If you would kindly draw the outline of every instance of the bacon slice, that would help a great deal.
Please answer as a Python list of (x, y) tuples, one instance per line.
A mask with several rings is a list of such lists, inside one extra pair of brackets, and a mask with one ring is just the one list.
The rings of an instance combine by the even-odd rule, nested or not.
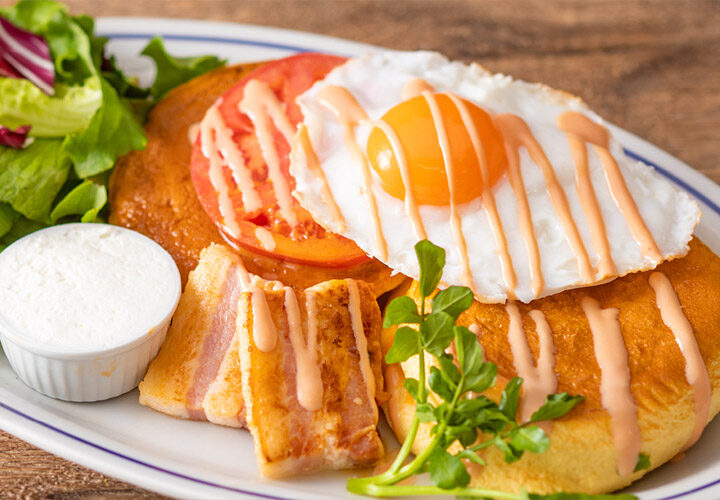
[(175, 417), (202, 420), (233, 427), (241, 427), (245, 425), (241, 387), (241, 373), (238, 355), (238, 340), (235, 327), (238, 301), (242, 288), (240, 276), (242, 263), (237, 255), (222, 245), (213, 244), (203, 251), (197, 268), (191, 273), (166, 338), (157, 357), (152, 361), (145, 377), (139, 387), (141, 404)]
[[(383, 456), (384, 448), (377, 432), (378, 412), (374, 397), (382, 389), (380, 338), (381, 315), (370, 286), (364, 283), (345, 280), (332, 280), (314, 286), (302, 292), (295, 292), (304, 342), (308, 343), (307, 295), (313, 293), (317, 320), (316, 341), (322, 386), (322, 402), (318, 411), (307, 411), (298, 400), (296, 372), (297, 359), (290, 335), (286, 296), (287, 290), (271, 290), (266, 292), (267, 301), (278, 336), (276, 347), (271, 352), (262, 352), (254, 343), (252, 303), (250, 293), (243, 293), (240, 298), (238, 324), (243, 393), (248, 427), (254, 438), (256, 455), (261, 473), (269, 477), (279, 477), (325, 470), (370, 466)], [(356, 307), (352, 309), (351, 296), (353, 286), (357, 286)], [(367, 345), (363, 348), (362, 338), (358, 334), (363, 334)]]

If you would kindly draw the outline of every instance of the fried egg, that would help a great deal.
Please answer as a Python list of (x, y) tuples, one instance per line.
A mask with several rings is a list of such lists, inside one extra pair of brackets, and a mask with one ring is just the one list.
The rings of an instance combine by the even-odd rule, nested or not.
[(441, 285), (468, 285), (481, 302), (499, 302), (516, 299), (526, 302), (571, 288), (594, 285), (636, 271), (652, 269), (661, 262), (684, 255), (701, 213), (695, 200), (659, 176), (652, 168), (629, 158), (598, 117), (578, 98), (549, 88), (490, 73), (479, 66), (450, 61), (437, 53), (381, 51), (347, 60), (297, 99), (305, 117), (292, 148), (291, 171), (296, 180), (295, 196), (322, 226), (346, 237), (396, 271), (417, 279), (419, 269), (413, 246), (424, 237), (447, 251)]

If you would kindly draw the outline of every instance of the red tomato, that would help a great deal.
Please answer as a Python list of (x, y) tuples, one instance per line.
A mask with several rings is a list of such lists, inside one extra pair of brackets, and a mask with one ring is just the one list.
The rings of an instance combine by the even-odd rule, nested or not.
[[(255, 134), (253, 125), (248, 116), (240, 112), (238, 105), (241, 101), (246, 83), (252, 79), (260, 80), (268, 84), (282, 103), (291, 123), (296, 126), (302, 121), (302, 114), (294, 99), (336, 66), (344, 62), (344, 58), (328, 55), (309, 53), (293, 56), (268, 63), (254, 70), (223, 95), (219, 110), (227, 125), (233, 132), (233, 139), (243, 155), (247, 167), (250, 171), (263, 206), (260, 210), (249, 212), (244, 209), (241, 194), (232, 178), (229, 168), (225, 167), (225, 177), (241, 233), (237, 235), (224, 234), (231, 242), (256, 252), (269, 255), (283, 260), (323, 267), (347, 267), (369, 260), (366, 254), (350, 240), (327, 231), (314, 221), (309, 213), (293, 198), (291, 206), (299, 221), (293, 228), (281, 214), (272, 184), (268, 178), (268, 170)], [(209, 160), (202, 154), (200, 136), (193, 147), (191, 163), (192, 180), (201, 203), (209, 216), (220, 228), (222, 219), (218, 206), (218, 196), (209, 179)], [(290, 146), (279, 131), (274, 128), (275, 143), (280, 160), (280, 167), (292, 190), (296, 183), (289, 172), (289, 158)], [(269, 251), (262, 246), (256, 235), (257, 227), (262, 227), (271, 232), (275, 243), (274, 249)]]

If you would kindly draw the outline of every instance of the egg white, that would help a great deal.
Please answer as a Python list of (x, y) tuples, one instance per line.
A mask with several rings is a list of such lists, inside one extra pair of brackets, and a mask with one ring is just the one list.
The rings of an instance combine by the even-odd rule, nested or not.
[[(438, 53), (382, 51), (352, 59), (338, 67), (298, 98), (310, 139), (335, 199), (345, 219), (345, 230), (334, 220), (323, 198), (320, 183), (303, 162), (304, 155), (293, 155), (291, 171), (296, 180), (295, 196), (317, 221), (328, 229), (351, 239), (370, 255), (379, 258), (367, 200), (363, 192), (360, 168), (345, 147), (341, 126), (333, 114), (318, 101), (318, 91), (328, 85), (343, 86), (351, 92), (372, 120), (378, 120), (391, 108), (402, 101), (401, 94), (406, 83), (415, 77), (427, 81), (437, 92), (450, 91), (476, 104), (491, 114), (515, 113), (525, 120), (552, 164), (567, 197), (572, 214), (595, 270), (599, 261), (575, 186), (575, 167), (566, 136), (556, 126), (557, 116), (566, 111), (579, 111), (598, 123), (604, 123), (581, 100), (563, 92), (488, 72), (480, 66), (449, 61)], [(493, 190), (517, 278), (516, 297), (525, 302), (571, 288), (596, 284), (583, 282), (579, 273), (578, 264), (548, 195), (543, 174), (525, 150), (521, 148), (520, 163), (540, 253), (545, 287), (538, 297), (531, 288), (529, 255), (519, 229), (516, 199), (505, 173), (496, 184)], [(627, 157), (619, 144), (612, 139), (610, 151), (618, 163), (641, 214), (666, 260), (684, 255), (701, 214), (697, 203), (687, 194), (663, 179), (650, 167)], [(487, 302), (505, 302), (508, 296), (495, 238), (478, 197), (459, 207), (477, 299)], [(619, 276), (632, 272), (654, 268), (658, 263), (644, 256), (609, 191), (601, 161), (589, 147), (590, 175), (605, 223), (612, 256)], [(388, 259), (381, 259), (394, 270), (417, 279), (419, 270), (413, 247), (417, 239), (403, 202), (384, 191), (375, 177), (372, 187), (388, 249)], [(421, 205), (419, 209), (429, 240), (446, 250), (446, 264), (442, 279), (444, 285), (463, 285), (461, 260), (452, 234), (448, 207)], [(355, 129), (356, 140), (364, 152), (372, 125), (364, 123)]]

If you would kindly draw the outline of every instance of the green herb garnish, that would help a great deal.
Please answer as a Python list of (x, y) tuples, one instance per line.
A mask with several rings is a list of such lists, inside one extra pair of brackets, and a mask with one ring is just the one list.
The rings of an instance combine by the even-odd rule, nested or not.
[[(563, 393), (551, 395), (527, 422), (517, 423), (516, 417), (522, 379), (515, 377), (504, 387), (499, 404), (481, 394), (496, 384), (497, 365), (483, 360), (483, 352), (476, 336), (466, 328), (455, 324), (460, 314), (472, 305), (473, 295), (469, 288), (453, 286), (436, 293), (430, 303), (431, 311), (426, 313), (426, 301), (438, 287), (445, 262), (445, 251), (424, 239), (415, 248), (420, 267), (419, 287), (421, 296), (420, 311), (412, 299), (406, 296), (397, 298), (390, 303), (385, 312), (384, 327), (398, 326), (394, 341), (385, 358), (386, 363), (398, 363), (418, 354), (419, 379), (406, 378), (403, 385), (416, 401), (415, 414), (408, 434), (396, 458), (387, 471), (373, 477), (349, 479), (347, 489), (354, 493), (382, 497), (417, 495), (453, 495), (466, 498), (494, 498), (518, 500), (544, 499), (549, 500), (619, 499), (624, 500), (635, 499), (632, 495), (592, 495), (561, 493), (544, 496), (525, 492), (518, 494), (468, 486), (471, 478), (462, 460), (485, 465), (478, 451), (494, 446), (503, 452), (506, 463), (518, 461), (525, 452), (542, 453), (550, 446), (548, 435), (535, 423), (561, 417), (573, 409), (584, 398)], [(409, 457), (421, 423), (432, 423), (432, 441), (423, 451), (408, 462)], [(432, 485), (399, 485), (404, 479), (424, 473), (429, 474)], [(426, 380), (426, 353), (436, 359)], [(457, 361), (446, 350), (454, 339)]]

